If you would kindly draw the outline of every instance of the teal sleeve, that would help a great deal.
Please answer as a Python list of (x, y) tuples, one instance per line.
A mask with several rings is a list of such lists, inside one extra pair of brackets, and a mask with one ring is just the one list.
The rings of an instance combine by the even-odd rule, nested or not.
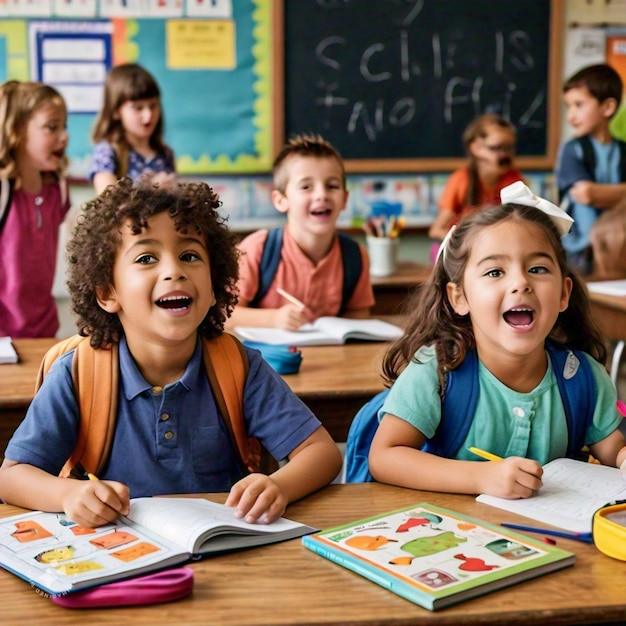
[(441, 419), (441, 409), (440, 384), (437, 369), (437, 361), (434, 348), (424, 347), (419, 350), (416, 357), (419, 361), (412, 360), (402, 372), (393, 385), (378, 415), (379, 420), (383, 419), (384, 415), (388, 413), (406, 421), (417, 429), (427, 438), (433, 437)]

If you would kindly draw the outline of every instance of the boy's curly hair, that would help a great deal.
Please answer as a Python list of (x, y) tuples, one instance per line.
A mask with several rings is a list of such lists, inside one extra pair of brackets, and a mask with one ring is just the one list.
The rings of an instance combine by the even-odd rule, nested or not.
[(128, 220), (132, 222), (134, 234), (138, 234), (145, 228), (150, 217), (165, 211), (172, 217), (177, 232), (186, 232), (190, 227), (203, 234), (209, 255), (212, 284), (216, 301), (199, 327), (199, 332), (208, 339), (223, 333), (224, 322), (237, 304), (238, 254), (235, 235), (228, 230), (225, 219), (217, 213), (221, 203), (216, 193), (205, 183), (180, 183), (172, 188), (161, 188), (147, 184), (134, 185), (128, 177), (107, 188), (96, 198), (84, 204), (67, 247), (67, 281), (73, 310), (78, 316), (77, 323), (79, 334), (90, 337), (91, 346), (98, 348), (118, 341), (123, 334), (123, 329), (117, 315), (106, 312), (97, 303), (97, 289), (111, 286), (115, 258), (121, 239), (120, 226)]

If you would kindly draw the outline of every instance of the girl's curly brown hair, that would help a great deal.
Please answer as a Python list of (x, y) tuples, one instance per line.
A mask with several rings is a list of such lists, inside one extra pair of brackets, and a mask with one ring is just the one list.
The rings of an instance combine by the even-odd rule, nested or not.
[(225, 219), (218, 212), (221, 203), (216, 193), (205, 183), (180, 183), (171, 188), (161, 188), (147, 184), (134, 185), (128, 177), (106, 188), (97, 198), (84, 204), (67, 247), (67, 281), (73, 310), (78, 316), (77, 323), (79, 334), (90, 337), (91, 346), (98, 348), (119, 340), (124, 333), (118, 316), (102, 310), (97, 301), (97, 290), (106, 288), (112, 284), (114, 261), (121, 239), (120, 226), (128, 220), (133, 224), (133, 234), (138, 234), (145, 228), (150, 217), (165, 211), (172, 217), (177, 232), (185, 232), (191, 227), (204, 235), (210, 259), (211, 278), (216, 302), (199, 327), (199, 333), (208, 338), (215, 337), (223, 332), (224, 323), (237, 303), (238, 255), (235, 235), (228, 230)]

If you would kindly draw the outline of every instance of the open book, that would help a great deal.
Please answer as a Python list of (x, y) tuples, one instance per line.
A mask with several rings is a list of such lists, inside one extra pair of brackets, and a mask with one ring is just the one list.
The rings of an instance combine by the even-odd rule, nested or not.
[(292, 539), (314, 531), (311, 527), (282, 518), (271, 524), (249, 524), (235, 518), (233, 508), (198, 498), (155, 498), (132, 499), (129, 516), (121, 518), (114, 523), (93, 529), (80, 527), (62, 514), (33, 512), (0, 519), (0, 565), (48, 593), (55, 595), (107, 583), (171, 566), (209, 554), (245, 548)]
[(392, 324), (376, 319), (355, 319), (335, 317), (321, 317), (311, 324), (305, 324), (296, 331), (289, 331), (277, 328), (251, 327), (235, 327), (234, 332), (240, 339), (271, 344), (283, 344), (295, 346), (328, 345), (342, 344), (350, 340), (381, 341), (390, 341), (399, 338), (403, 332), (401, 328)]
[(303, 537), (302, 542), (305, 547), (330, 560), (429, 610), (435, 610), (525, 580), (572, 565), (575, 559), (574, 554), (494, 525), (426, 503), (419, 503), (408, 508), (361, 520)]
[(611, 501), (626, 498), (626, 482), (618, 469), (593, 463), (561, 458), (550, 462), (545, 465), (542, 479), (543, 485), (535, 496), (524, 499), (511, 500), (483, 494), (478, 496), (478, 501), (545, 523), (576, 533), (591, 533), (594, 512)]
[(18, 363), (18, 356), (15, 350), (10, 337), (4, 336), (6, 337), (0, 337), (0, 363)]
[(588, 282), (587, 285), (588, 290), (592, 293), (607, 295), (622, 296), (626, 296), (626, 280), (609, 280), (607, 281)]

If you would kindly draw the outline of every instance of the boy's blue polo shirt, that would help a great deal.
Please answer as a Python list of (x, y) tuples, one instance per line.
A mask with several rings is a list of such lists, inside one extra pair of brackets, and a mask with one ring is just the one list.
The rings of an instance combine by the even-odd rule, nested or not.
[[(119, 481), (129, 486), (131, 497), (181, 493), (224, 492), (243, 476), (225, 426), (218, 412), (204, 367), (200, 340), (181, 379), (163, 388), (153, 388), (142, 376), (123, 338), (120, 344), (120, 388), (118, 398), (118, 417), (109, 465), (99, 478)], [(57, 475), (75, 447), (78, 421), (78, 409), (73, 393), (71, 377), (72, 351), (55, 362), (30, 406), (26, 416), (9, 443), (5, 455), (7, 459), (36, 466)], [(319, 421), (256, 350), (246, 349), (249, 360), (249, 371), (244, 390), (244, 412), (248, 434), (258, 437), (269, 452), (277, 459), (283, 459), (321, 425)]]

